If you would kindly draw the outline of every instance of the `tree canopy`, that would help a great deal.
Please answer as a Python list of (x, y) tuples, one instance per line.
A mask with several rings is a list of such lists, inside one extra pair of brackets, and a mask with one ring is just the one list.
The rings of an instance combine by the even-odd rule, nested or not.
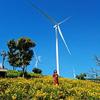
[(38, 68), (33, 68), (33, 70), (32, 71), (37, 74), (41, 74), (42, 72), (42, 70)]
[(36, 46), (35, 41), (34, 43), (31, 39), (27, 38), (22, 38), (24, 37), (20, 38), (16, 41), (13, 39), (9, 41), (8, 40), (7, 46), (8, 44), (8, 50), (9, 48), (8, 53), (8, 62), (9, 62), (11, 66), (17, 67), (21, 67), (23, 70), (24, 72), (25, 67), (29, 65), (32, 58), (34, 54), (33, 49), (32, 48)]
[(88, 76), (84, 73), (80, 73), (79, 75), (76, 75), (76, 78), (81, 80), (85, 80), (85, 77)]

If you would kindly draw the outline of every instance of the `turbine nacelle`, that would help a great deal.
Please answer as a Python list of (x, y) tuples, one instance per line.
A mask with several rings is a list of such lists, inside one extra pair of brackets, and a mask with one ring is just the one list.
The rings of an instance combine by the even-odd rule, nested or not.
[(57, 28), (58, 26), (58, 24), (57, 24), (53, 26), (53, 28)]

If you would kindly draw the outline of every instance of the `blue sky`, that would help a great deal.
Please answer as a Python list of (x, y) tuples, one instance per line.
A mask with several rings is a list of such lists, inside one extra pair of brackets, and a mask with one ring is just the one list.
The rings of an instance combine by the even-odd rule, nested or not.
[[(72, 54), (71, 57), (68, 53), (60, 37), (59, 38), (59, 53), (60, 71), (60, 75), (64, 77), (68, 77), (71, 78), (73, 77), (72, 73), (73, 67), (75, 70), (76, 74), (78, 74), (82, 72), (88, 72), (92, 67), (97, 69), (99, 68), (95, 63), (94, 55), (100, 55), (100, 44), (99, 46), (100, 41), (99, 36), (100, 38), (100, 8), (99, 3), (100, 5), (100, 0), (33, 0), (33, 1), (36, 5), (47, 13), (51, 16), (58, 22), (69, 16), (72, 16), (72, 18), (66, 22), (61, 25), (60, 27), (63, 33), (65, 39), (67, 43)], [(11, 39), (16, 39), (16, 40), (21, 37), (28, 37), (32, 39), (32, 40), (36, 42), (36, 47), (34, 48), (37, 54), (37, 55), (41, 56), (41, 63), (39, 64), (39, 68), (43, 69), (43, 74), (51, 75), (56, 67), (55, 60), (55, 35), (54, 31), (53, 26), (48, 20), (37, 11), (36, 10), (32, 8), (31, 3), (30, 5), (27, 1), (29, 0), (0, 0), (0, 52), (3, 50), (7, 51), (7, 42)], [(31, 71), (34, 66), (35, 60), (34, 62), (34, 57), (31, 63), (29, 67), (28, 65), (28, 70)], [(6, 58), (5, 66), (10, 69), (12, 68), (9, 64)], [(0, 57), (0, 62), (2, 62), (2, 57)]]

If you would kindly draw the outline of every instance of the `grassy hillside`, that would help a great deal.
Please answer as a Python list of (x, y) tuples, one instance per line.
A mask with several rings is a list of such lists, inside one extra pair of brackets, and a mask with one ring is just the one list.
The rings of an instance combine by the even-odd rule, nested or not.
[(29, 79), (19, 78), (10, 78), (0, 79), (0, 100), (100, 100), (100, 84), (89, 81), (76, 80), (72, 80), (64, 78), (59, 78), (59, 86), (54, 86), (52, 82), (52, 77), (48, 76), (44, 76), (46, 77), (36, 78)]

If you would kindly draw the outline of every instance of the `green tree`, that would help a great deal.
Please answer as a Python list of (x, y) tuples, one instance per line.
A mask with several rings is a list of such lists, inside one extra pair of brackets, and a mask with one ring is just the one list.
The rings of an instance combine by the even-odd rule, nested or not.
[(24, 78), (25, 69), (30, 63), (31, 60), (34, 54), (33, 50), (31, 49), (36, 46), (35, 41), (34, 43), (31, 39), (27, 38), (21, 38), (16, 41), (13, 39), (11, 40), (7, 43), (9, 51), (8, 49), (8, 62), (9, 62), (12, 67), (13, 65), (13, 69), (15, 67), (21, 67), (23, 72), (23, 76)]
[(85, 80), (85, 77), (88, 76), (84, 73), (80, 73), (82, 74), (76, 75), (76, 78), (81, 80)]
[(32, 71), (37, 74), (41, 74), (42, 72), (42, 70), (38, 68), (33, 68), (33, 70)]

